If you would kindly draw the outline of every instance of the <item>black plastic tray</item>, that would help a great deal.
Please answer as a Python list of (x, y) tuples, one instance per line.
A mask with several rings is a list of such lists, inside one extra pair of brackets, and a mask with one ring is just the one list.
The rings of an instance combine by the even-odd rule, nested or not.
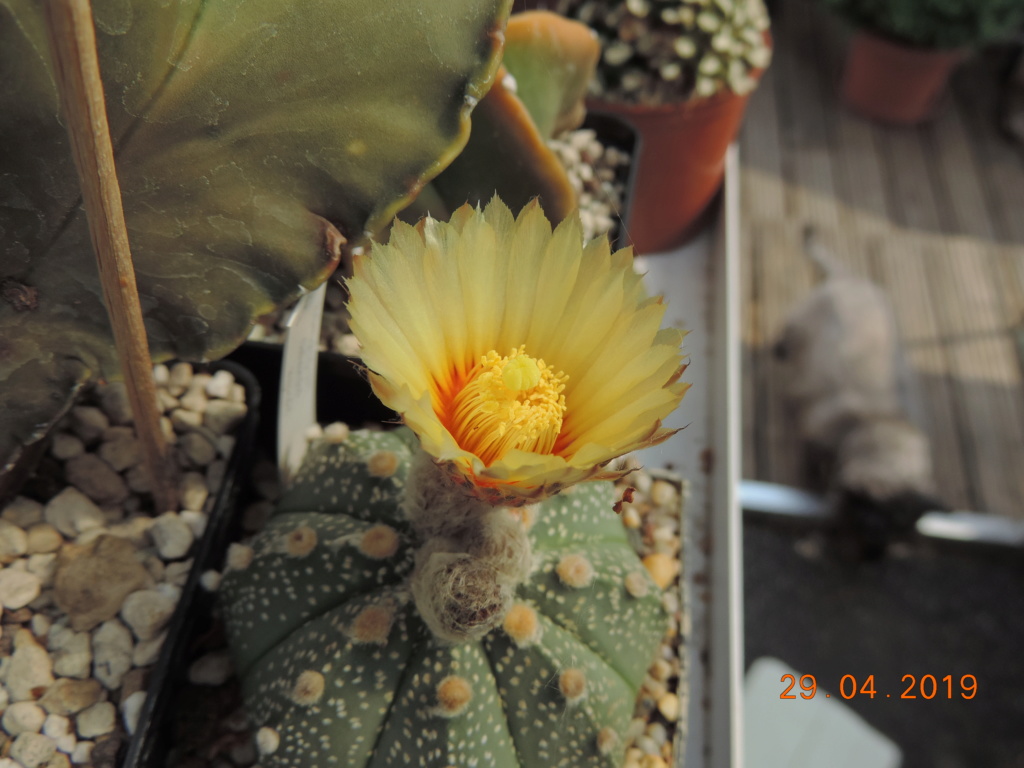
[(190, 651), (198, 620), (210, 615), (216, 596), (199, 585), (201, 574), (210, 569), (218, 570), (222, 567), (225, 548), (239, 491), (247, 480), (246, 472), (257, 436), (261, 410), (261, 388), (251, 372), (236, 362), (220, 361), (204, 367), (211, 371), (228, 370), (245, 388), (248, 413), (234, 434), (236, 441), (223, 481), (217, 492), (215, 504), (208, 517), (206, 529), (193, 556), (193, 565), (182, 591), (180, 600), (168, 626), (168, 634), (149, 679), (147, 696), (141, 712), (136, 730), (129, 741), (124, 759), (118, 763), (124, 768), (162, 768), (173, 741), (172, 707), (186, 681), (186, 671), (190, 658)]

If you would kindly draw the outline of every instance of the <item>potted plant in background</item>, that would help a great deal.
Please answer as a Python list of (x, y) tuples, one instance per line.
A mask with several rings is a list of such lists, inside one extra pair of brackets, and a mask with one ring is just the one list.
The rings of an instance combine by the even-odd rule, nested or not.
[(558, 0), (556, 10), (591, 26), (598, 33), (603, 49), (597, 72), (596, 90), (588, 104), (592, 111), (614, 113), (637, 131), (639, 142), (627, 210), (626, 232), (639, 252), (662, 251), (680, 244), (695, 233), (724, 176), (724, 156), (741, 123), (747, 100), (770, 61), (769, 17), (762, 0), (629, 0), (620, 3), (597, 0)]
[(824, 4), (851, 22), (857, 29), (848, 51), (842, 86), (842, 96), (848, 106), (869, 118), (896, 125), (915, 125), (933, 117), (944, 93), (951, 73), (974, 47), (1013, 33), (1024, 23), (1024, 4), (1016, 0), (821, 0)]

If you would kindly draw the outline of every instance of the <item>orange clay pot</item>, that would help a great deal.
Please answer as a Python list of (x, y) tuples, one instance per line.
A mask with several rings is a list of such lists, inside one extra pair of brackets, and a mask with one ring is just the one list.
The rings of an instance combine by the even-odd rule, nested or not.
[(701, 229), (703, 218), (723, 181), (726, 150), (738, 133), (749, 95), (739, 96), (728, 90), (708, 98), (655, 106), (590, 101), (587, 106), (590, 111), (614, 115), (634, 129), (638, 138), (627, 198), (626, 236), (630, 239), (636, 252), (641, 254), (668, 250), (682, 244)]
[(945, 92), (950, 75), (966, 55), (966, 50), (935, 50), (913, 47), (880, 37), (865, 31), (859, 31), (853, 38), (847, 56), (842, 87), (843, 101), (853, 110), (865, 116), (881, 122), (895, 125), (910, 126), (929, 120), (934, 116)]

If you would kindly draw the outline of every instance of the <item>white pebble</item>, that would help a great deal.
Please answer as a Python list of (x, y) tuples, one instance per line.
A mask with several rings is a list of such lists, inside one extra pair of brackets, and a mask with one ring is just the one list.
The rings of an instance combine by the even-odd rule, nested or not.
[(85, 679), (89, 674), (92, 662), (91, 638), (88, 632), (76, 632), (66, 626), (58, 625), (52, 628), (47, 638), (47, 646), (53, 660), (53, 670), (55, 674), (64, 677), (80, 679)]
[(42, 708), (33, 702), (29, 701), (18, 701), (8, 706), (4, 713), (0, 723), (9, 736), (15, 736), (21, 733), (30, 732), (34, 733), (40, 731), (46, 719), (46, 714)]
[(93, 674), (108, 690), (114, 690), (120, 687), (124, 676), (132, 666), (133, 645), (131, 633), (125, 626), (114, 618), (103, 623), (92, 635)]
[(133, 652), (132, 663), (134, 667), (144, 667), (156, 663), (167, 635), (166, 631), (154, 638), (137, 643)]
[(191, 683), (201, 685), (217, 686), (223, 684), (231, 675), (233, 670), (229, 655), (221, 650), (208, 653), (197, 659), (188, 668), (188, 678)]
[(66, 537), (73, 539), (86, 530), (102, 527), (106, 521), (102, 511), (90, 498), (76, 488), (68, 487), (51, 499), (44, 508), (44, 519)]
[(32, 632), (37, 638), (44, 638), (48, 633), (52, 625), (52, 620), (44, 614), (37, 613), (33, 615), (29, 625)]
[(54, 681), (52, 674), (52, 661), (48, 653), (36, 640), (28, 629), (17, 629), (14, 636), (14, 652), (9, 658), (4, 683), (6, 689), (13, 701), (21, 701), (35, 699), (35, 689), (49, 687)]
[(105, 701), (94, 704), (76, 715), (76, 728), (79, 736), (86, 739), (102, 736), (112, 732), (116, 726), (116, 709), (112, 703)]
[(211, 569), (204, 572), (200, 577), (199, 583), (207, 592), (215, 592), (218, 590), (222, 580), (222, 576), (220, 572)]
[(77, 741), (70, 719), (67, 717), (55, 714), (51, 714), (46, 717), (42, 730), (43, 733), (54, 741), (58, 750), (69, 755), (75, 748)]
[(228, 370), (221, 370), (214, 373), (210, 379), (206, 384), (205, 390), (207, 395), (211, 398), (217, 398), (224, 399), (228, 398), (235, 383), (233, 375)]
[(55, 458), (62, 461), (81, 455), (84, 451), (85, 447), (81, 439), (74, 435), (62, 432), (54, 435), (50, 450), (51, 455)]
[(56, 746), (53, 741), (39, 733), (24, 732), (16, 737), (10, 749), (10, 757), (24, 768), (38, 768), (53, 758), (56, 752)]
[(125, 727), (129, 734), (134, 734), (137, 727), (141, 710), (146, 698), (146, 691), (136, 691), (124, 700), (121, 705), (122, 716)]
[(88, 741), (78, 741), (71, 755), (71, 760), (74, 765), (87, 765), (91, 763), (91, 757), (94, 745), (94, 742)]
[(221, 435), (228, 433), (243, 420), (247, 412), (246, 405), (229, 400), (216, 400), (209, 403), (204, 414), (204, 424), (215, 433)]
[(3, 510), (0, 514), (1, 518), (21, 528), (26, 529), (35, 524), (43, 521), (43, 505), (38, 502), (26, 497), (18, 496), (13, 499)]
[(209, 494), (205, 478), (200, 472), (187, 472), (182, 475), (179, 485), (179, 492), (180, 502), (184, 510), (201, 510)]
[(41, 580), (34, 574), (21, 570), (16, 570), (12, 568), (5, 568), (0, 574), (0, 602), (6, 609), (15, 610), (25, 607), (39, 596), (41, 591)]
[(167, 512), (155, 518), (149, 532), (160, 556), (165, 560), (174, 560), (185, 556), (193, 544), (195, 536), (190, 525), (174, 512)]
[(187, 580), (194, 560), (190, 559), (168, 563), (164, 570), (162, 582), (177, 587), (183, 587)]
[(199, 511), (195, 511), (190, 509), (180, 513), (180, 519), (188, 525), (195, 539), (201, 539), (205, 531), (208, 521), (207, 515)]
[(147, 589), (136, 591), (128, 595), (125, 599), (120, 612), (122, 618), (140, 641), (155, 638), (167, 625), (176, 607), (176, 600), (159, 589)]
[(7, 563), (27, 553), (28, 547), (28, 536), (22, 528), (6, 520), (0, 519), (0, 563)]

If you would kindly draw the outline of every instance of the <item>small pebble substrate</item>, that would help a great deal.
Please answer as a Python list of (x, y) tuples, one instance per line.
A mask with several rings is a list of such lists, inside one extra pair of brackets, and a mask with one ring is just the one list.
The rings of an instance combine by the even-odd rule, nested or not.
[[(682, 561), (681, 511), (687, 495), (687, 484), (669, 476), (638, 469), (616, 486), (616, 498), (631, 499), (622, 501), (620, 516), (633, 545), (657, 584), (664, 585), (662, 599), (671, 620), (657, 655), (644, 680), (628, 731), (630, 739), (623, 768), (669, 768), (678, 740), (686, 738), (684, 717), (688, 708), (687, 689), (679, 684), (686, 679), (685, 646), (688, 633), (681, 585)], [(212, 633), (200, 657), (188, 668), (189, 685), (177, 707), (181, 719), (175, 732), (185, 735), (169, 763), (170, 768), (251, 768), (258, 763), (257, 735), (247, 723), (238, 680), (232, 675), (223, 638), (219, 633)], [(243, 510), (242, 524), (245, 535), (239, 547), (260, 531), (268, 520), (280, 490), (271, 464), (266, 462), (255, 467), (252, 473), (258, 498)], [(219, 574), (210, 571), (205, 581), (213, 591), (219, 582)], [(630, 467), (640, 466), (631, 456), (624, 460)], [(218, 670), (218, 675), (204, 673), (210, 669)]]
[(229, 372), (199, 373), (186, 363), (154, 367), (163, 427), (178, 467), (180, 512), (154, 510), (125, 387), (119, 382), (91, 388), (54, 431), (46, 455), (19, 495), (0, 511), (0, 762), (0, 768), (63, 768), (71, 765), (114, 768), (125, 741), (135, 730), (153, 665), (159, 656), (171, 618), (192, 565), (193, 544), (202, 536), (236, 439), (230, 434), (246, 414), (245, 391)]

